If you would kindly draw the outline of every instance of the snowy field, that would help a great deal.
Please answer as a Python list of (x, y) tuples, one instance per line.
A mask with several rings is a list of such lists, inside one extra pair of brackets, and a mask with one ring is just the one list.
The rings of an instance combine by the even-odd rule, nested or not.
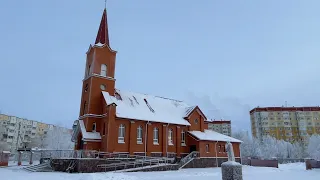
[[(179, 171), (155, 172), (145, 172), (123, 173), (117, 173), (113, 172), (105, 173), (76, 174), (72, 174), (55, 172), (44, 172), (39, 173), (35, 172), (33, 173), (24, 171), (21, 167), (15, 166), (5, 168), (0, 168), (1, 179), (6, 180), (19, 180), (23, 179), (40, 180), (109, 180), (152, 180), (200, 180), (221, 180), (221, 169), (219, 168), (188, 169), (184, 169)], [(281, 180), (285, 179), (296, 180), (301, 180), (305, 179), (310, 180), (320, 180), (320, 169), (315, 169), (306, 171), (304, 163), (296, 163), (290, 164), (280, 165), (279, 169), (275, 168), (253, 167), (247, 166), (243, 166), (243, 172), (244, 180)]]

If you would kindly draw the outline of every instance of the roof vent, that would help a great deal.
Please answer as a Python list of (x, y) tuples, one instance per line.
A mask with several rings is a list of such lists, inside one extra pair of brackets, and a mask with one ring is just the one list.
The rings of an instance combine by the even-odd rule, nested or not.
[(131, 98), (129, 98), (131, 106), (134, 106), (133, 101)]
[(136, 98), (137, 97), (133, 96), (134, 99), (137, 104), (139, 104), (139, 103)]
[(119, 93), (115, 92), (115, 96), (117, 100), (122, 100), (122, 99)]
[(153, 109), (147, 101), (148, 100), (144, 99), (145, 102), (151, 112), (155, 113), (154, 109)]

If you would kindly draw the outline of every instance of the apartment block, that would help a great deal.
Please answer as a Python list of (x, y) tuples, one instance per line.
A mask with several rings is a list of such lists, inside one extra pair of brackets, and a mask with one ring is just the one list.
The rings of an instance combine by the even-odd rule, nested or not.
[(33, 139), (47, 134), (48, 131), (54, 127), (53, 125), (26, 119), (8, 115), (2, 114), (0, 114), (0, 141), (5, 142), (7, 142), (7, 148), (12, 152), (19, 148), (29, 147)]
[(278, 139), (282, 139), (291, 142), (300, 141), (307, 144), (308, 136), (315, 134), (320, 134), (320, 107), (258, 107), (251, 110), (250, 113), (251, 124), (252, 136), (260, 139), (264, 136), (269, 135)]
[(231, 121), (229, 120), (214, 120), (216, 119), (207, 121), (208, 125), (208, 129), (228, 136), (231, 136)]

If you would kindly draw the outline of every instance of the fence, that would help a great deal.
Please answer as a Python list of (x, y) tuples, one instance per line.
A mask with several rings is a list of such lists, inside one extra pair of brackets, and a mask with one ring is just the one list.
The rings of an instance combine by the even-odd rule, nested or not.
[(21, 161), (29, 161), (31, 156), (31, 153), (33, 153), (32, 156), (33, 161), (40, 161), (41, 158), (86, 158), (96, 158), (99, 154), (99, 152), (97, 151), (68, 150), (36, 150), (32, 151), (21, 151), (19, 152), (17, 151), (10, 155), (9, 160), (12, 161), (18, 161), (19, 157), (19, 153), (21, 152)]

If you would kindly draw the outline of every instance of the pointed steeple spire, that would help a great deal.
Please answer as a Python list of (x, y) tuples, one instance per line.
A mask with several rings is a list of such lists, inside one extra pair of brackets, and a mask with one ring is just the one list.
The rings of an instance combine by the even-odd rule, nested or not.
[(108, 44), (106, 45), (110, 46), (109, 41), (108, 29), (107, 16), (106, 7), (103, 12), (102, 18), (100, 24), (98, 32), (95, 43), (96, 44), (100, 42), (102, 44)]

